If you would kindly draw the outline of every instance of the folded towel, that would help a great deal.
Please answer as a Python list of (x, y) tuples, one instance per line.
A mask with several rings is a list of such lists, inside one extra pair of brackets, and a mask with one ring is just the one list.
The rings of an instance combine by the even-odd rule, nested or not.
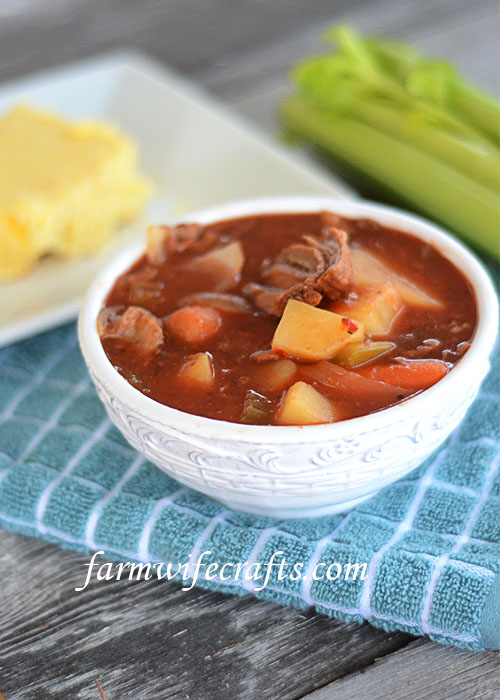
[[(402, 630), (473, 650), (500, 649), (500, 348), (494, 353), (492, 369), (466, 418), (444, 446), (415, 471), (347, 514), (304, 520), (274, 520), (235, 512), (177, 483), (136, 453), (109, 421), (94, 390), (79, 351), (74, 323), (0, 350), (0, 523), (3, 527), (81, 551), (102, 551), (106, 561), (155, 562), (190, 563), (183, 585), (195, 577), (198, 585), (231, 593), (247, 594), (299, 607), (312, 606), (323, 613), (349, 621), (367, 621), (386, 630)], [(232, 566), (220, 571), (223, 564), (246, 563), (262, 576), (244, 579)], [(348, 563), (367, 563), (366, 569), (345, 571)], [(218, 565), (221, 576), (210, 578), (210, 564)], [(197, 576), (193, 565), (201, 557), (201, 565)], [(294, 575), (294, 564), (301, 564), (300, 575)]]

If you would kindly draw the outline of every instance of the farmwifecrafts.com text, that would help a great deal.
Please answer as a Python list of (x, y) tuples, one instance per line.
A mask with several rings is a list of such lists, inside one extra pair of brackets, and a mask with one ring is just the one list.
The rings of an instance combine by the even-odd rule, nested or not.
[(266, 561), (224, 562), (210, 561), (212, 551), (206, 550), (195, 556), (191, 553), (186, 562), (157, 562), (151, 563), (129, 562), (102, 562), (96, 558), (105, 554), (103, 550), (94, 553), (86, 566), (85, 580), (82, 586), (75, 587), (75, 591), (79, 592), (85, 590), (93, 578), (97, 581), (153, 579), (183, 581), (181, 590), (187, 591), (192, 589), (199, 580), (210, 581), (221, 584), (237, 584), (250, 591), (258, 592), (269, 586), (274, 587), (284, 581), (305, 581), (309, 583), (325, 580), (333, 582), (341, 580), (354, 582), (365, 579), (367, 571), (367, 562), (339, 562), (335, 561), (301, 562), (287, 560), (283, 551), (279, 550), (272, 553)]

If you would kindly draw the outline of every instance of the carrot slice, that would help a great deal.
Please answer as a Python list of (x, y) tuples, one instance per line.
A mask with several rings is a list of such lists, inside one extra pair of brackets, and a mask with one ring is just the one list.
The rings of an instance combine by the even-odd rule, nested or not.
[(408, 389), (368, 378), (327, 361), (323, 361), (313, 364), (299, 366), (299, 377), (305, 381), (314, 382), (325, 388), (329, 394), (335, 397), (342, 398), (375, 404), (380, 407), (396, 403), (411, 393)]
[(214, 308), (207, 306), (185, 306), (172, 313), (166, 320), (165, 324), (169, 332), (182, 342), (193, 344), (200, 344), (212, 338), (220, 329), (222, 322), (221, 316)]
[(430, 359), (432, 360), (416, 360), (402, 361), (397, 363), (384, 365), (378, 365), (367, 367), (361, 367), (357, 369), (358, 374), (364, 377), (405, 388), (411, 391), (416, 391), (426, 389), (433, 385), (448, 373), (449, 369), (447, 364), (440, 360)]

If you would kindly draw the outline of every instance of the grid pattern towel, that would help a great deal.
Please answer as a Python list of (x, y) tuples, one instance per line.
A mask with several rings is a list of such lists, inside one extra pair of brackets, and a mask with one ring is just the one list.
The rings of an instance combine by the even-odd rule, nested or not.
[[(273, 552), (282, 551), (287, 563), (302, 562), (310, 576), (280, 579), (276, 566), (267, 585), (258, 592), (259, 582), (237, 580), (217, 581), (199, 580), (200, 585), (237, 594), (253, 593), (259, 597), (299, 607), (314, 605), (318, 611), (347, 620), (368, 621), (387, 630), (402, 630), (418, 635), (426, 634), (438, 641), (477, 650), (500, 647), (500, 349), (494, 354), (492, 370), (460, 428), (425, 464), (348, 514), (305, 520), (278, 521), (229, 511), (219, 504), (178, 484), (136, 453), (109, 422), (93, 388), (78, 349), (75, 326), (71, 324), (0, 350), (0, 522), (4, 527), (82, 551), (104, 550), (106, 560), (181, 562), (194, 561), (203, 550), (212, 552), (207, 562), (267, 562)], [(310, 575), (319, 562), (368, 562), (366, 578), (313, 581)]]

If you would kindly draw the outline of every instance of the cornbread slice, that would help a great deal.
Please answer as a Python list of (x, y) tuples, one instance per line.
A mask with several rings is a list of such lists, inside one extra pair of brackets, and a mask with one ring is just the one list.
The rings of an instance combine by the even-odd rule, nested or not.
[(41, 256), (48, 253), (66, 257), (78, 257), (97, 251), (109, 241), (118, 226), (136, 217), (151, 193), (151, 184), (137, 172), (137, 150), (135, 144), (112, 126), (99, 123), (72, 123), (54, 115), (19, 105), (0, 119), (0, 279), (9, 280), (27, 273)]

